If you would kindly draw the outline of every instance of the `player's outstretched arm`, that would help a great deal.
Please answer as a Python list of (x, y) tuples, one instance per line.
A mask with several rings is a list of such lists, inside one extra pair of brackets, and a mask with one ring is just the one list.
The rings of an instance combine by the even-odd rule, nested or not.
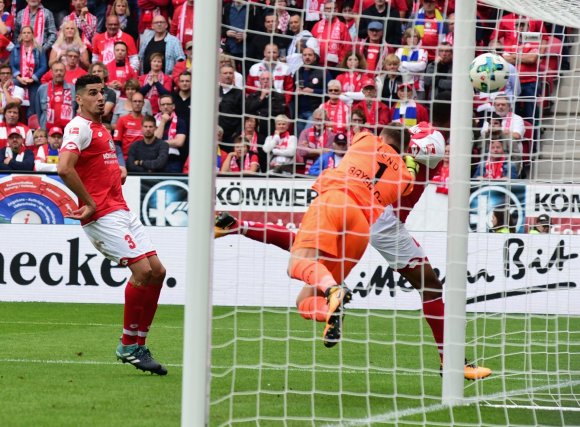
[(78, 154), (68, 151), (61, 151), (59, 155), (59, 161), (57, 169), (59, 175), (67, 187), (71, 189), (77, 196), (81, 202), (85, 205), (74, 211), (67, 212), (67, 217), (83, 221), (88, 219), (93, 216), (96, 211), (96, 205), (93, 199), (88, 192), (75, 169), (75, 166), (78, 160)]

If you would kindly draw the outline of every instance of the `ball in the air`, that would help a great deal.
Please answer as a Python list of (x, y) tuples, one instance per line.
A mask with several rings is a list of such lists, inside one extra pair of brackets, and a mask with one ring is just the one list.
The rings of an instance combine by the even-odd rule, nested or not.
[(486, 53), (476, 57), (472, 62), (470, 66), (469, 73), (470, 79), (473, 86), (477, 91), (488, 93), (493, 93), (502, 90), (508, 81), (509, 77), (509, 64), (502, 56), (491, 53)]

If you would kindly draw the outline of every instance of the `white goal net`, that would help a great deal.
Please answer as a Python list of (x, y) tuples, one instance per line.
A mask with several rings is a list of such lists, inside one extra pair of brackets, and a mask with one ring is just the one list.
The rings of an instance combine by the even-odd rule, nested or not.
[[(580, 81), (579, 40), (580, 6), (574, 1), (477, 1), (477, 15), (459, 20), (460, 1), (285, 0), (252, 2), (234, 0), (223, 5), (221, 45), (216, 192), (216, 238), (213, 250), (212, 321), (209, 426), (434, 425), (580, 425), (580, 195), (578, 157)], [(313, 258), (316, 267), (289, 267), (290, 247), (308, 209), (318, 195), (312, 187), (320, 171), (339, 168), (362, 130), (377, 135), (394, 120), (416, 132), (404, 154), (418, 166), (415, 198), (402, 194), (381, 224), (369, 228), (370, 245), (343, 282), (354, 294), (345, 306), (340, 339), (325, 347), (323, 336), (327, 308), (320, 263), (328, 266), (328, 253)], [(457, 57), (467, 32), (473, 36), (472, 54), (495, 53), (510, 63), (508, 84), (492, 94), (472, 91), (468, 67), (454, 67), (473, 58)], [(445, 404), (442, 384), (443, 326), (448, 321), (465, 333), (461, 396), (452, 408)], [(458, 287), (463, 288), (466, 316), (442, 318), (444, 308), (443, 289), (450, 286), (446, 266), (460, 264), (468, 270)], [(462, 116), (469, 139), (453, 140), (450, 120)], [(448, 210), (450, 191), (465, 191), (467, 202), (458, 210)], [(449, 260), (446, 249), (459, 237), (467, 240), (464, 253)], [(318, 218), (318, 246), (328, 232), (326, 218)], [(452, 218), (462, 218), (468, 226), (456, 235)], [(449, 169), (450, 158), (465, 176), (460, 182)], [(348, 221), (340, 237), (358, 233)], [(307, 297), (302, 279), (314, 277)], [(351, 248), (340, 246), (341, 254), (347, 254)], [(340, 284), (342, 279), (337, 272), (332, 279)]]

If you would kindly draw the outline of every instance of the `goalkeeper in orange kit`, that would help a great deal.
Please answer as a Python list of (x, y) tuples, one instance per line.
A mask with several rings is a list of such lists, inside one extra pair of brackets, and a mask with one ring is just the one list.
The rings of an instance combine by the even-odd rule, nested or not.
[(293, 244), (288, 268), (289, 276), (307, 283), (297, 297), (298, 312), (306, 319), (313, 319), (327, 323), (323, 334), (325, 347), (333, 347), (341, 337), (342, 306), (350, 300), (352, 292), (340, 284), (362, 257), (367, 247), (370, 234), (370, 226), (380, 215), (385, 207), (394, 203), (402, 196), (409, 193), (413, 187), (414, 174), (407, 167), (403, 158), (389, 144), (407, 146), (410, 140), (410, 132), (400, 124), (393, 123), (384, 129), (378, 137), (368, 132), (362, 132), (356, 135), (349, 149), (337, 168), (324, 171), (312, 187), (320, 194), (306, 212)]

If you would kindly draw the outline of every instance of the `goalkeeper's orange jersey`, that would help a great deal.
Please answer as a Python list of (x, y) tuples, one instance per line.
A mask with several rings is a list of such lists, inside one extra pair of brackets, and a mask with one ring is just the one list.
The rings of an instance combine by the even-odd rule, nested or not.
[(355, 136), (349, 149), (337, 168), (325, 170), (312, 186), (319, 194), (332, 190), (346, 191), (349, 195), (363, 210), (371, 225), (378, 218), (386, 206), (394, 203), (403, 195), (410, 193), (413, 187), (413, 178), (405, 165), (403, 158), (380, 138), (368, 132), (361, 132)]

